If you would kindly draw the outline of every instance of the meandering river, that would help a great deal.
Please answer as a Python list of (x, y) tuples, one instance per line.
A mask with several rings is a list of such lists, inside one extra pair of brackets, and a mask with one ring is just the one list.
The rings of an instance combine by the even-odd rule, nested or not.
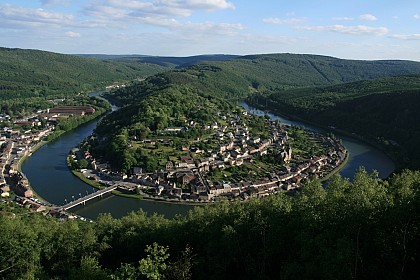
[[(60, 136), (57, 140), (44, 145), (23, 163), (22, 170), (29, 180), (34, 191), (45, 200), (56, 205), (62, 205), (74, 198), (85, 195), (94, 191), (92, 187), (80, 180), (71, 173), (66, 164), (67, 153), (93, 132), (97, 124), (97, 119)], [(165, 203), (146, 200), (132, 199), (112, 195), (94, 201), (76, 210), (76, 214), (95, 220), (100, 213), (111, 213), (113, 217), (121, 217), (132, 211), (137, 211), (141, 209), (149, 214), (155, 213), (162, 214), (169, 218), (178, 214), (185, 215), (193, 206), (189, 205)], [(359, 166), (364, 166), (368, 171), (377, 170), (382, 178), (388, 177), (395, 168), (394, 163), (382, 152), (371, 146), (354, 139), (338, 135), (343, 141), (344, 145), (350, 154), (348, 162), (340, 172), (341, 176), (352, 178)], [(308, 129), (319, 131), (318, 128), (270, 114), (271, 119), (278, 119), (283, 123), (306, 127)], [(263, 112), (255, 109), (243, 103), (242, 106), (249, 111), (258, 115), (264, 114)]]
[[(362, 166), (369, 172), (376, 170), (379, 174), (379, 178), (387, 178), (395, 169), (395, 165), (391, 159), (386, 154), (374, 147), (359, 140), (342, 135), (335, 132), (335, 136), (341, 139), (343, 144), (349, 153), (349, 159), (345, 166), (338, 172), (344, 177), (352, 179), (356, 171)], [(279, 120), (279, 121), (285, 124), (299, 126), (317, 132), (325, 132), (324, 130), (318, 127), (282, 117), (269, 113), (268, 114), (272, 120)], [(257, 109), (243, 102), (240, 105), (248, 111), (260, 116), (265, 115), (265, 112)]]

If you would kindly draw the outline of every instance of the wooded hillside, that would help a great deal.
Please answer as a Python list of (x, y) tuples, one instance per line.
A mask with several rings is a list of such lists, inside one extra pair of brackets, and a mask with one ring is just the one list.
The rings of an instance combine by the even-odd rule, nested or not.
[(114, 219), (109, 215), (102, 215), (96, 223), (69, 221), (64, 223), (36, 214), (5, 215), (10, 211), (3, 206), (0, 218), (0, 265), (2, 279), (221, 279), (417, 279), (419, 271), (420, 227), (419, 172), (406, 171), (385, 182), (361, 170), (352, 182), (337, 177), (331, 181), (325, 189), (316, 181), (303, 186), (303, 192), (294, 197), (281, 194), (240, 203), (223, 203), (204, 208), (197, 208), (186, 216), (170, 220), (157, 216), (147, 217), (144, 212), (133, 213), (121, 219)]
[(41, 108), (47, 99), (62, 98), (67, 98), (73, 96), (82, 91), (92, 90), (96, 88), (102, 88), (114, 82), (121, 82), (130, 81), (136, 78), (145, 77), (163, 71), (165, 68), (155, 65), (150, 65), (135, 63), (121, 63), (84, 58), (71, 55), (67, 55), (35, 50), (31, 50), (0, 48), (0, 112), (14, 115), (24, 111), (29, 113), (35, 109)]
[(410, 167), (416, 169), (420, 168), (420, 149), (418, 144), (420, 139), (420, 112), (417, 108), (420, 104), (420, 75), (384, 78), (344, 84), (334, 86), (309, 88), (279, 91), (275, 91), (270, 95), (256, 94), (249, 97), (249, 101), (257, 106), (261, 106), (278, 113), (297, 117), (326, 126), (333, 127), (361, 136), (367, 140), (376, 144), (393, 155), (401, 167)]

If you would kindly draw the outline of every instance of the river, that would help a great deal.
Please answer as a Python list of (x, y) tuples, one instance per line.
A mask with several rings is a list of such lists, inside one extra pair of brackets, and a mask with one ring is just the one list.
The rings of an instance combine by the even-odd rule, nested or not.
[[(98, 120), (94, 120), (62, 135), (58, 139), (43, 146), (35, 152), (22, 165), (22, 170), (29, 180), (34, 191), (45, 200), (56, 205), (62, 205), (71, 200), (95, 191), (92, 187), (73, 176), (66, 164), (66, 158), (69, 151), (76, 146), (85, 138), (90, 135), (96, 126)], [(118, 218), (123, 216), (132, 211), (137, 211), (141, 209), (149, 214), (156, 213), (171, 218), (178, 214), (184, 215), (194, 206), (190, 205), (165, 203), (146, 200), (124, 198), (112, 195), (94, 201), (73, 211), (77, 214), (92, 219), (96, 219), (100, 213), (111, 213), (113, 217)], [(388, 177), (393, 171), (395, 167), (393, 163), (384, 153), (373, 147), (354, 139), (339, 136), (350, 155), (348, 162), (340, 172), (342, 176), (351, 178), (360, 166), (364, 166), (368, 171), (377, 170), (382, 178)], [(304, 126), (309, 129), (319, 131), (317, 128), (269, 114), (272, 119), (277, 119), (286, 124), (291, 124), (299, 126)], [(263, 115), (263, 112), (250, 107), (243, 103), (242, 106), (249, 111), (258, 115)]]
[[(375, 170), (379, 173), (379, 178), (387, 178), (395, 169), (395, 165), (391, 159), (384, 153), (378, 149), (359, 140), (342, 135), (338, 133), (334, 133), (336, 137), (342, 139), (343, 144), (349, 153), (348, 163), (340, 170), (339, 174), (344, 177), (352, 179), (355, 173), (359, 168), (360, 166), (364, 166), (367, 171), (371, 172)], [(303, 123), (298, 121), (292, 120), (269, 113), (268, 116), (273, 120), (278, 120), (283, 123), (289, 125), (293, 125), (305, 128), (306, 129), (317, 132), (325, 133), (325, 131), (321, 128)], [(253, 114), (261, 116), (265, 115), (265, 112), (257, 109), (243, 102), (239, 104)]]
[[(62, 205), (71, 200), (95, 191), (91, 186), (83, 182), (72, 174), (66, 164), (66, 158), (69, 151), (80, 143), (85, 138), (90, 135), (96, 126), (98, 120), (94, 120), (60, 136), (57, 140), (46, 144), (39, 149), (22, 164), (22, 171), (27, 177), (33, 189), (38, 196), (51, 203), (58, 205)], [(157, 213), (169, 218), (179, 214), (184, 215), (193, 207), (190, 205), (181, 205), (144, 200), (136, 199), (130, 199), (112, 195), (103, 198), (95, 200), (85, 206), (75, 210), (76, 214), (92, 219), (96, 219), (99, 214), (109, 212), (113, 217), (118, 218), (123, 216), (132, 211), (137, 211), (141, 209), (149, 214)]]

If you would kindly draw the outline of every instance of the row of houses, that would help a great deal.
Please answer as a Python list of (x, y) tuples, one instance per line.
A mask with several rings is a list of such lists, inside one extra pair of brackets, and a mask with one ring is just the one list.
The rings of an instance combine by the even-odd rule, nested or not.
[(29, 183), (27, 179), (19, 170), (18, 166), (21, 159), (25, 156), (30, 155), (32, 147), (37, 144), (40, 140), (51, 132), (53, 128), (51, 127), (47, 127), (42, 130), (35, 132), (27, 131), (23, 133), (8, 128), (4, 128), (0, 135), (0, 139), (4, 141), (1, 146), (0, 163), (0, 187), (3, 196), (7, 196), (10, 190), (12, 190), (18, 195), (25, 197), (32, 197), (33, 195), (31, 188), (29, 187)]
[[(276, 121), (266, 121), (270, 133), (267, 139), (250, 134), (249, 129), (239, 116), (234, 116), (229, 120), (225, 118), (227, 125), (222, 126), (216, 122), (207, 128), (214, 130), (213, 139), (219, 145), (208, 150), (195, 147), (182, 146), (182, 150), (187, 151), (188, 155), (180, 156), (178, 161), (166, 161), (165, 169), (152, 174), (144, 174), (140, 167), (134, 167), (133, 174), (130, 178), (116, 172), (111, 172), (108, 166), (96, 163), (89, 153), (85, 153), (84, 157), (89, 160), (93, 169), (99, 174), (98, 178), (103, 177), (114, 180), (128, 181), (138, 185), (140, 189), (160, 198), (164, 197), (173, 198), (199, 199), (203, 201), (211, 201), (220, 196), (248, 198), (254, 196), (264, 196), (280, 191), (288, 191), (298, 188), (301, 182), (313, 175), (323, 176), (320, 171), (327, 167), (332, 169), (345, 159), (345, 149), (335, 141), (327, 137), (315, 136), (322, 138), (330, 148), (330, 154), (316, 157), (296, 165), (292, 169), (287, 165), (292, 159), (292, 148), (288, 145), (289, 139), (287, 128)], [(210, 170), (222, 169), (229, 165), (238, 166), (252, 160), (254, 156), (264, 156), (270, 149), (278, 151), (279, 161), (286, 164), (284, 169), (275, 172), (266, 178), (252, 181), (241, 180), (240, 182), (212, 182), (205, 176)], [(167, 133), (177, 133), (187, 128), (171, 127), (162, 132)], [(153, 143), (160, 140), (147, 139), (144, 143)]]

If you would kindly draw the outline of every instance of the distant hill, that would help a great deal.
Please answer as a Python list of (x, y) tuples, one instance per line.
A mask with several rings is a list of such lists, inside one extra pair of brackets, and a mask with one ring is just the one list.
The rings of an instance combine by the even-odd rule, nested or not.
[(396, 157), (401, 166), (406, 166), (414, 168), (420, 168), (420, 148), (418, 144), (420, 140), (420, 112), (418, 108), (420, 104), (420, 75), (390, 77), (323, 87), (306, 88), (278, 91), (265, 96), (257, 94), (249, 97), (249, 101), (258, 106), (262, 106), (283, 114), (295, 116), (320, 124), (351, 132), (364, 137), (369, 140), (381, 145), (382, 149), (388, 150), (392, 153), (399, 150), (399, 154)]
[(94, 58), (104, 60), (113, 60), (123, 62), (134, 62), (159, 65), (164, 67), (177, 68), (181, 68), (189, 66), (200, 63), (206, 61), (223, 61), (232, 59), (238, 57), (237, 55), (213, 54), (215, 55), (202, 55), (182, 57), (151, 56), (141, 55), (112, 55), (90, 54), (79, 54), (78, 56)]
[(131, 63), (120, 63), (108, 61), (99, 61), (99, 60), (36, 50), (0, 48), (0, 74), (2, 78), (0, 82), (1, 98), (22, 96), (26, 96), (28, 92), (57, 92), (78, 91), (89, 88), (100, 87), (116, 81), (127, 81), (142, 76), (148, 76), (163, 71), (163, 68), (155, 65), (146, 65)]
[(225, 70), (230, 70), (252, 82), (257, 89), (261, 84), (261, 89), (269, 87), (271, 89), (278, 89), (324, 85), (329, 85), (392, 76), (415, 74), (420, 73), (420, 63), (411, 61), (386, 60), (370, 61), (340, 59), (326, 56), (301, 54), (269, 54), (265, 55), (253, 55), (243, 56), (236, 59), (216, 64)]
[(48, 99), (71, 97), (80, 92), (104, 87), (114, 82), (123, 82), (130, 81), (136, 78), (145, 77), (167, 70), (166, 68), (156, 65), (123, 62), (105, 61), (90, 58), (86, 58), (43, 51), (35, 50), (0, 48), (0, 112), (12, 115), (26, 114), (49, 106)]

